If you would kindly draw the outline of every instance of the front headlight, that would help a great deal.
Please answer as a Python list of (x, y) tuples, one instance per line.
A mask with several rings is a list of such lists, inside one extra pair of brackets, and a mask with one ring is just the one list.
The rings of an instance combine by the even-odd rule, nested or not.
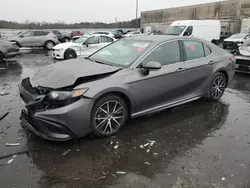
[(69, 91), (53, 91), (50, 93), (49, 94), (49, 98), (52, 100), (64, 100), (72, 98), (76, 98), (81, 96), (87, 92), (88, 90), (88, 88), (84, 88), (84, 89), (75, 90), (71, 91), (67, 92)]

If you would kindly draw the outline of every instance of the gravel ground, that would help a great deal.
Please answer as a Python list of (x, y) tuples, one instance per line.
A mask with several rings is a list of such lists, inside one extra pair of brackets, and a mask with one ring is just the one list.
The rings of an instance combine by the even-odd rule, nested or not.
[[(21, 79), (31, 75), (36, 71), (53, 62), (50, 52), (39, 50), (25, 50), (17, 60), (10, 61), (6, 64), (0, 65), (0, 93), (7, 91), (8, 95), (0, 96), (0, 118), (5, 112), (10, 112), (0, 123), (0, 188), (27, 188), (31, 187), (52, 188), (96, 187), (115, 188), (143, 187), (154, 188), (191, 188), (196, 187), (203, 188), (250, 188), (250, 182), (250, 96), (250, 75), (236, 74), (235, 78), (219, 102), (208, 102), (200, 100), (156, 114), (130, 121), (120, 133), (110, 138), (99, 139), (90, 135), (78, 141), (63, 143), (45, 141), (22, 129), (19, 118), (22, 107), (18, 98), (17, 86)], [(17, 146), (6, 146), (6, 143), (21, 143)]]

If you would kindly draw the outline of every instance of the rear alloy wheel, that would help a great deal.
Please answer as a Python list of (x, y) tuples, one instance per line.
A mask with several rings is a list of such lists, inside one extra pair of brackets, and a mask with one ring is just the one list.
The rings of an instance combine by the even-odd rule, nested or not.
[(52, 50), (55, 45), (54, 42), (50, 41), (47, 41), (45, 44), (45, 48), (48, 50)]
[(222, 97), (227, 86), (227, 80), (224, 74), (220, 73), (216, 73), (210, 87), (209, 96), (210, 96), (210, 100), (214, 101), (218, 100)]
[(105, 137), (110, 136), (117, 133), (122, 127), (126, 122), (128, 115), (127, 105), (126, 104), (123, 99), (119, 97), (114, 95), (110, 95), (102, 98), (96, 102), (92, 110), (91, 117), (91, 128), (94, 134), (99, 137)]
[(76, 52), (72, 49), (67, 49), (64, 54), (64, 59), (67, 59), (65, 60), (69, 59), (73, 59), (77, 57)]

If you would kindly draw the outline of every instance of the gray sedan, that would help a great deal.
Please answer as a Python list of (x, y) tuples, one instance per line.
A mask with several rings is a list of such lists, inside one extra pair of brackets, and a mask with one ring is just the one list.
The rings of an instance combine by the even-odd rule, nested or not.
[(97, 136), (103, 137), (112, 135), (118, 132), (125, 124), (128, 118), (134, 118), (166, 109), (175, 106), (199, 99), (203, 97), (213, 101), (220, 99), (234, 75), (235, 69), (235, 58), (229, 53), (206, 41), (194, 38), (190, 38), (170, 36), (142, 36), (144, 35), (121, 40), (111, 44), (98, 51), (86, 59), (82, 58), (62, 62), (54, 64), (35, 74), (32, 79), (26, 77), (19, 86), (20, 96), (25, 108), (22, 112), (21, 117), (22, 123), (37, 135), (45, 139), (63, 141), (81, 137), (92, 132)]

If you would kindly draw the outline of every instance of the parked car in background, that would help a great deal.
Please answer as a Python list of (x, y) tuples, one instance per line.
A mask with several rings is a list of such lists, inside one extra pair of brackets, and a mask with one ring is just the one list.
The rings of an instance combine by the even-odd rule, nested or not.
[(123, 36), (124, 35), (130, 32), (137, 31), (136, 29), (130, 29), (132, 30), (127, 30), (123, 32)]
[(229, 31), (222, 31), (220, 37), (220, 42), (222, 42), (227, 38), (231, 36), (233, 34)]
[(226, 51), (207, 41), (188, 37), (179, 37), (162, 35), (148, 36), (142, 35), (120, 40), (101, 49), (87, 58), (76, 59), (53, 64), (47, 67), (34, 75), (33, 79), (25, 78), (20, 85), (19, 88), (21, 99), (25, 105), (25, 110), (22, 111), (21, 119), (24, 125), (40, 137), (50, 140), (58, 140), (63, 141), (82, 137), (92, 132), (97, 136), (101, 137), (110, 136), (117, 133), (125, 124), (127, 119), (149, 114), (205, 97), (213, 101), (219, 100), (223, 95), (226, 88), (230, 83), (234, 75), (235, 65), (234, 56)]
[[(71, 42), (73, 42), (78, 39), (82, 37), (83, 36), (75, 36), (71, 38)], [(85, 33), (85, 35), (86, 35), (86, 34)]]
[(4, 59), (7, 59), (8, 58), (16, 55), (19, 54), (19, 47), (15, 44), (17, 43), (7, 41), (5, 40), (1, 40), (0, 38), (0, 63), (4, 61)]
[(61, 43), (65, 42), (69, 42), (70, 40), (70, 35), (66, 33), (61, 33), (60, 31), (56, 30), (52, 30), (52, 32), (56, 35), (58, 39)]
[(142, 35), (143, 34), (139, 31), (132, 31), (130, 32), (129, 32), (123, 36), (126, 38), (128, 38), (134, 36)]
[(72, 31), (70, 34), (70, 39), (71, 39), (76, 36), (82, 36), (84, 33), (80, 31)]
[(96, 34), (98, 35), (93, 35), (87, 36), (89, 35), (84, 35), (78, 39), (74, 42), (63, 43), (61, 44), (56, 45), (53, 49), (52, 57), (56, 58), (57, 59), (69, 59), (76, 58), (79, 56), (87, 57), (88, 56), (96, 51), (101, 48), (115, 41), (116, 39), (112, 37), (105, 35), (100, 35)]
[(245, 40), (241, 46), (239, 48), (239, 55), (236, 56), (236, 70), (237, 72), (250, 73), (250, 39), (246, 40)]
[(215, 43), (213, 44), (218, 44), (220, 39), (221, 29), (221, 24), (219, 20), (180, 20), (172, 23), (168, 28), (165, 34), (168, 35), (186, 36), (195, 37), (201, 38), (209, 41)]
[(44, 47), (44, 48), (49, 50), (53, 48), (55, 45), (59, 43), (58, 39), (54, 33), (50, 31), (38, 30), (30, 30), (28, 31), (22, 32), (17, 35), (10, 37), (7, 39), (11, 42), (15, 42), (16, 43), (18, 47)]
[(237, 33), (239, 34), (235, 34), (231, 36), (223, 41), (223, 48), (226, 49), (230, 48), (230, 49), (234, 48), (233, 49), (237, 48), (241, 45), (242, 45), (244, 41), (250, 39), (250, 33)]

